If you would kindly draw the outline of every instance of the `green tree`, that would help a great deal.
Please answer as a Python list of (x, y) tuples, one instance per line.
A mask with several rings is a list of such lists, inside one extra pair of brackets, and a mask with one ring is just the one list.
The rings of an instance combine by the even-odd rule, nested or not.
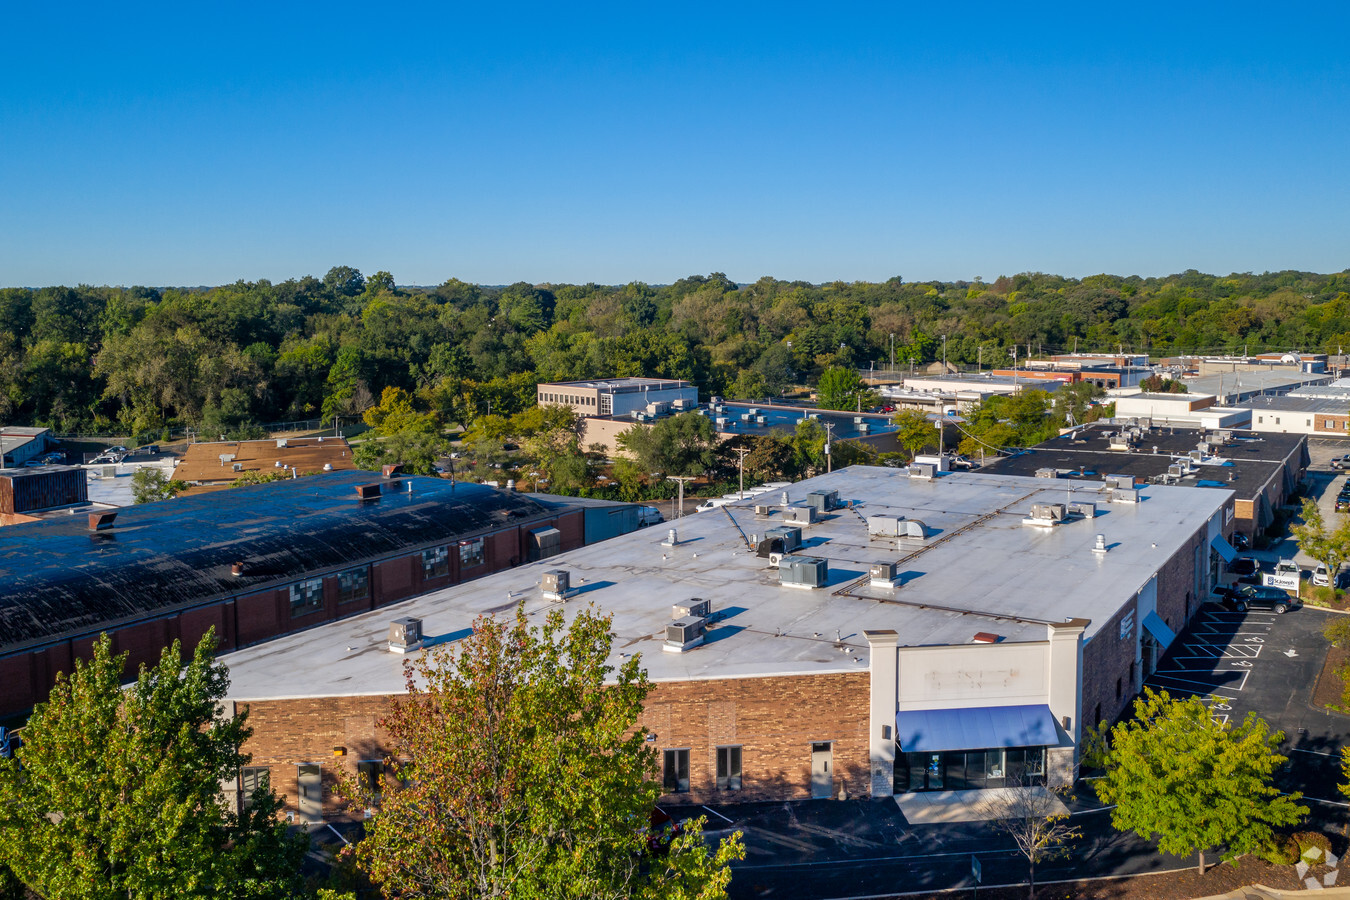
[[(992, 796), (986, 803), (986, 811), (997, 829), (1012, 839), (1020, 855), (1029, 862), (1029, 897), (1034, 900), (1036, 893), (1035, 873), (1037, 864), (1068, 855), (1067, 844), (1082, 836), (1081, 829), (1071, 823), (1067, 812), (1060, 797), (1049, 791), (1011, 790)], [(1011, 773), (1020, 778), (1023, 773)]]
[(713, 466), (715, 459), (714, 448), (716, 443), (711, 421), (705, 416), (690, 412), (661, 419), (652, 426), (636, 424), (619, 435), (615, 441), (619, 448), (634, 455), (649, 472), (661, 472), (667, 475), (694, 476), (702, 474)]
[[(637, 655), (626, 659), (617, 671), (607, 662), (613, 645), (610, 619), (585, 608), (567, 626), (561, 611), (551, 611), (541, 626), (531, 628), (520, 608), (513, 623), (484, 617), (453, 653), (445, 646), (407, 664), (409, 694), (395, 699), (383, 724), (392, 742), (388, 761), (394, 778), (380, 786), (379, 810), (354, 853), (388, 898), (557, 897), (721, 898), (730, 879), (729, 861), (744, 857), (738, 833), (710, 852), (701, 841), (701, 819), (662, 856), (647, 853), (646, 826), (661, 789), (655, 780), (655, 755), (636, 721), (650, 686)], [(343, 794), (369, 807), (377, 803), (369, 785), (343, 783)]]
[(173, 498), (190, 486), (187, 482), (173, 480), (160, 468), (142, 468), (136, 469), (131, 478), (133, 503), (140, 504)]
[(874, 398), (854, 369), (841, 367), (831, 367), (823, 372), (817, 385), (818, 407), (825, 409), (850, 410), (874, 405)]
[(1302, 522), (1290, 527), (1301, 551), (1326, 565), (1333, 577), (1350, 556), (1350, 518), (1343, 518), (1335, 529), (1329, 532), (1316, 501), (1306, 498), (1302, 506)]
[(114, 655), (106, 633), (95, 642), (91, 661), (77, 660), (73, 674), (59, 676), (48, 701), (36, 707), (24, 730), (24, 742), (14, 758), (0, 760), (0, 860), (34, 891), (51, 900), (115, 900), (119, 898), (293, 898), (301, 892), (299, 865), (306, 844), (290, 837), (276, 815), (281, 805), (268, 788), (256, 791), (246, 812), (229, 812), (222, 788), (250, 760), (239, 748), (251, 733), (243, 716), (221, 718), (217, 708), (229, 685), (225, 667), (213, 660), (216, 637), (209, 631), (184, 667), (177, 642), (163, 651), (158, 665), (141, 668), (134, 684), (122, 689), (126, 654)]
[(928, 447), (937, 443), (937, 430), (924, 413), (919, 410), (900, 410), (892, 420), (897, 427), (896, 438), (900, 445), (913, 457)]
[(1274, 750), (1283, 739), (1283, 732), (1271, 732), (1265, 722), (1250, 712), (1241, 724), (1216, 721), (1204, 700), (1195, 696), (1179, 699), (1146, 688), (1145, 695), (1134, 702), (1134, 718), (1120, 723), (1111, 730), (1105, 776), (1094, 783), (1100, 799), (1114, 806), (1111, 822), (1120, 831), (1133, 831), (1146, 839), (1157, 837), (1160, 852), (1181, 855), (1198, 852), (1200, 873), (1205, 871), (1205, 850), (1220, 845), (1227, 847), (1227, 859), (1258, 851), (1270, 844), (1274, 828), (1296, 824), (1308, 811), (1297, 803), (1299, 792), (1284, 796), (1270, 783), (1274, 772), (1287, 759)]

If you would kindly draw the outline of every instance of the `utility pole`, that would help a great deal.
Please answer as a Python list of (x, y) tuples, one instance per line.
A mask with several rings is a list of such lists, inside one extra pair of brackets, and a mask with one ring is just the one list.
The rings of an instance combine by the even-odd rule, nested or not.
[(982, 370), (982, 343), (977, 349), (977, 376)]
[(683, 496), (685, 483), (695, 480), (697, 476), (668, 476), (671, 480), (675, 480), (678, 485), (678, 512), (675, 518), (682, 518), (683, 510)]
[(948, 374), (947, 363), (947, 336), (942, 334), (943, 348), (943, 375)]
[(832, 472), (832, 458), (831, 447), (832, 429), (836, 426), (831, 422), (827, 422), (825, 426), (827, 433), (827, 439), (824, 446), (824, 449), (827, 460), (827, 473)]
[(1011, 349), (1013, 361), (1014, 381), (1014, 396), (1017, 392), (1018, 381), (1017, 358), (1017, 346), (1015, 344)]
[(739, 499), (744, 499), (744, 486), (743, 469), (744, 457), (752, 451), (747, 448), (734, 448), (734, 452), (738, 454), (739, 493)]
[(893, 332), (890, 335), (890, 370), (893, 375), (894, 372), (894, 340), (895, 336)]

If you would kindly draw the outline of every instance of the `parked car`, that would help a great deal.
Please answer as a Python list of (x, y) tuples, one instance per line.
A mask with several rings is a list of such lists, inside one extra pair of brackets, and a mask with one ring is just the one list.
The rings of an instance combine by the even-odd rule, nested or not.
[(1330, 466), (1334, 469), (1341, 469), (1350, 468), (1350, 455), (1344, 455), (1346, 456), (1337, 457), (1330, 460)]
[(112, 453), (119, 453), (124, 454), (129, 452), (128, 448), (124, 446), (119, 445), (111, 448), (105, 452)]
[(1282, 575), (1302, 577), (1302, 569), (1294, 560), (1285, 558), (1278, 561), (1274, 570), (1276, 575)]
[(1301, 601), (1276, 588), (1253, 585), (1240, 585), (1220, 589), (1221, 602), (1228, 609), (1238, 612), (1244, 612), (1250, 609), (1262, 609), (1271, 610), (1278, 614), (1282, 614), (1301, 605)]
[(660, 524), (665, 521), (663, 515), (656, 507), (646, 506), (640, 506), (638, 510), (638, 523), (639, 527), (646, 527), (652, 525)]
[(1331, 585), (1331, 579), (1328, 567), (1324, 564), (1319, 563), (1314, 569), (1310, 580), (1312, 585), (1325, 587)]
[(969, 470), (975, 468), (975, 464), (968, 458), (962, 455), (956, 454), (949, 455), (948, 464), (950, 469), (955, 470)]
[(1246, 534), (1241, 532), (1235, 532), (1231, 542), (1233, 547), (1240, 551), (1244, 551), (1250, 549), (1250, 540)]
[(1227, 565), (1227, 570), (1232, 574), (1239, 576), (1239, 578), (1259, 575), (1260, 569), (1259, 562), (1255, 559), (1251, 557), (1237, 557), (1232, 562)]
[(707, 500), (695, 508), (695, 512), (709, 511), (726, 505), (733, 501), (722, 498), (713, 498)]

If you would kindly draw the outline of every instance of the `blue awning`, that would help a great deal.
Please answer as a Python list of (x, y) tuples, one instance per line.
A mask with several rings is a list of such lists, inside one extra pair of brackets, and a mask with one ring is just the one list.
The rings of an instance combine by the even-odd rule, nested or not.
[(1059, 743), (1059, 736), (1054, 717), (1047, 705), (1010, 706), (910, 711), (897, 712), (896, 731), (901, 750), (905, 752), (928, 752), (993, 748), (1055, 745)]
[(1214, 537), (1211, 542), (1211, 547), (1218, 552), (1225, 564), (1231, 564), (1237, 556), (1237, 552), (1223, 536), (1224, 535), (1220, 534)]
[(1143, 624), (1144, 628), (1150, 632), (1164, 651), (1168, 648), (1176, 635), (1156, 612), (1151, 611), (1144, 617)]

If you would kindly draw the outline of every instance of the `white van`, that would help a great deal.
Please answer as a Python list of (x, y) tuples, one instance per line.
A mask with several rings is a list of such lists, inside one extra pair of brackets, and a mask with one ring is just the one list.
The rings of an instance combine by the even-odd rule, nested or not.
[(723, 498), (713, 498), (707, 500), (702, 504), (695, 508), (695, 512), (709, 511), (726, 505), (734, 500), (730, 500)]

